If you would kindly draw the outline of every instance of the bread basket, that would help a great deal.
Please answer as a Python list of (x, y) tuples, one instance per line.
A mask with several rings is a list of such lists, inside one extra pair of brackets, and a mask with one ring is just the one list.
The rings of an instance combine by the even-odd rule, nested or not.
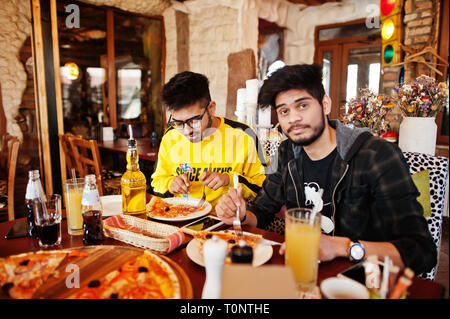
[(107, 218), (103, 222), (104, 234), (107, 236), (134, 246), (151, 250), (160, 254), (167, 254), (179, 246), (184, 243), (184, 233), (177, 227), (157, 222), (155, 222), (132, 216), (122, 214)]

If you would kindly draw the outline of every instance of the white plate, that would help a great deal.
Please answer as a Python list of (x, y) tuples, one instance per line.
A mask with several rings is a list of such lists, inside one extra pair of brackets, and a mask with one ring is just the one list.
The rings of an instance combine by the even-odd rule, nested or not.
[[(254, 247), (253, 252), (253, 259), (252, 266), (257, 267), (262, 265), (267, 262), (271, 258), (273, 253), (273, 249), (271, 245), (261, 245), (259, 244)], [(203, 256), (200, 250), (200, 241), (196, 239), (192, 239), (188, 244), (186, 248), (186, 252), (189, 258), (194, 262), (199, 265), (204, 267), (204, 263)]]
[[(149, 215), (150, 218), (163, 221), (185, 221), (197, 218), (206, 215), (211, 211), (212, 207), (209, 202), (205, 201), (205, 208), (199, 211), (185, 216), (173, 217), (173, 218), (158, 216), (153, 216)], [(170, 198), (164, 198), (163, 200), (169, 204), (184, 204), (196, 206), (200, 199), (189, 197), (186, 198), (182, 197), (174, 197)], [(147, 211), (149, 211), (148, 209), (147, 207)]]
[(117, 215), (122, 213), (122, 195), (110, 195), (106, 196), (101, 196), (100, 199), (102, 204), (103, 210), (103, 216), (105, 217)]

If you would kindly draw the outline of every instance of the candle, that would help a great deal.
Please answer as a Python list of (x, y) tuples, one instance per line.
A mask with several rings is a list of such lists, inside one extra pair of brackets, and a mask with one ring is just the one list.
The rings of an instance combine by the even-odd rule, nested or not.
[(237, 91), (236, 108), (236, 112), (241, 113), (241, 112), (245, 112), (245, 106), (244, 104), (246, 100), (246, 89), (244, 88), (239, 88)]
[(246, 102), (248, 103), (252, 103), (257, 104), (258, 92), (258, 80), (256, 79), (251, 79), (246, 81)]
[(271, 107), (267, 107), (263, 109), (259, 109), (258, 114), (258, 124), (262, 126), (270, 126), (271, 124)]

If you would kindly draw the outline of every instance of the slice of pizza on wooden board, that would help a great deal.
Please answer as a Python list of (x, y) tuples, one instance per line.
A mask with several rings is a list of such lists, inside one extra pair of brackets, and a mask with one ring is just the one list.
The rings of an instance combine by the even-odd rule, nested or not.
[(181, 298), (180, 285), (177, 275), (167, 263), (154, 254), (148, 251), (144, 251), (144, 253), (131, 260), (124, 263), (118, 268), (108, 273), (104, 276), (100, 278), (91, 280), (86, 287), (82, 287), (80, 290), (68, 297), (70, 299), (177, 299)]
[(61, 250), (54, 250), (52, 251), (42, 251), (26, 253), (12, 256), (4, 258), (0, 258), (0, 284), (3, 292), (11, 298), (20, 299), (26, 299), (31, 298), (35, 291), (46, 281), (49, 276), (53, 274), (56, 269), (69, 252)]

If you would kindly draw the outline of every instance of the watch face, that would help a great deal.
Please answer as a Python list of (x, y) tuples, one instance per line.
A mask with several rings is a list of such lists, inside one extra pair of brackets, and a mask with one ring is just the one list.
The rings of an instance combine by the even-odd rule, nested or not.
[(364, 249), (361, 244), (354, 244), (351, 248), (351, 255), (354, 260), (361, 260), (364, 256), (365, 252)]

